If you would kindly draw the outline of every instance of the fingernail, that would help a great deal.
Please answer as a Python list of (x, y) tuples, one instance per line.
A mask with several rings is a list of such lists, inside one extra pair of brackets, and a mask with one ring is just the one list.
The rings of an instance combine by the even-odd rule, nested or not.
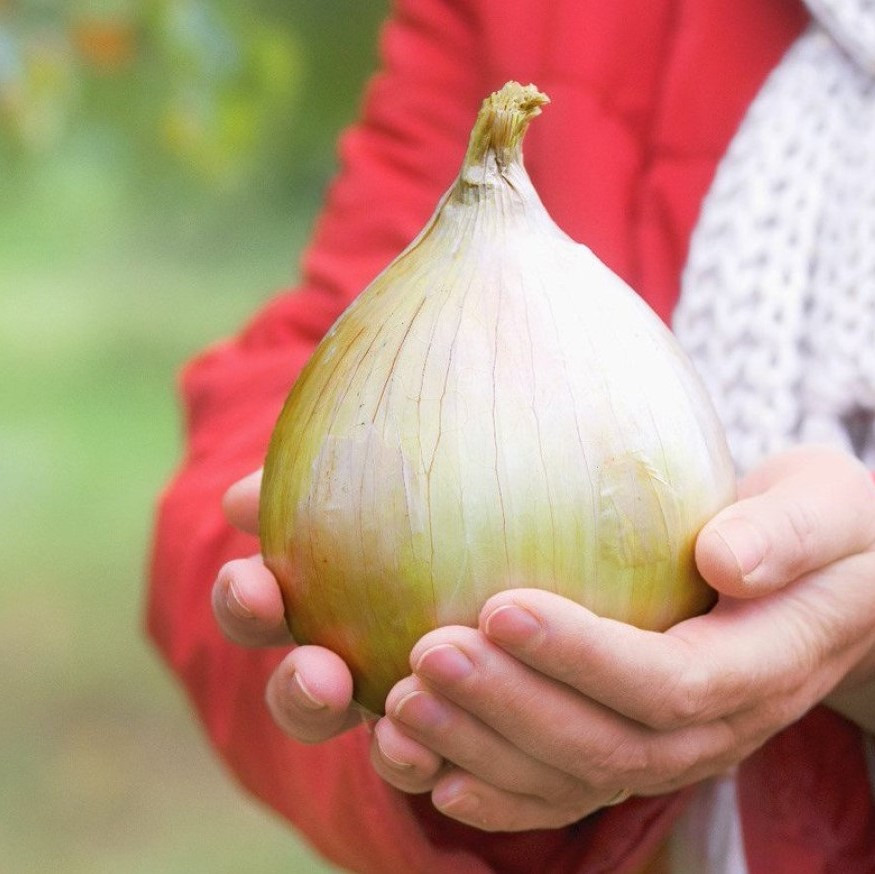
[(381, 757), (384, 760), (392, 767), (399, 770), (409, 770), (414, 767), (411, 763), (402, 761), (389, 754), (385, 748), (381, 739), (381, 733), (378, 729), (374, 734), (378, 750)]
[(432, 792), (432, 801), (435, 807), (446, 815), (461, 819), (471, 819), (475, 817), (480, 807), (480, 798), (470, 791), (457, 792), (456, 787), (450, 787), (448, 791), (440, 787)]
[(456, 682), (465, 678), (474, 670), (473, 662), (457, 647), (451, 644), (440, 644), (425, 651), (418, 659), (414, 669), (416, 673), (430, 680), (437, 682)]
[(492, 639), (505, 644), (518, 645), (528, 642), (542, 630), (542, 625), (538, 618), (530, 611), (517, 605), (503, 605), (492, 611), (486, 618), (484, 624), (484, 632)]
[(253, 613), (246, 605), (240, 596), (236, 583), (233, 582), (228, 585), (226, 592), (226, 606), (229, 612), (237, 618), (247, 620), (253, 618)]
[(440, 811), (456, 819), (462, 818), (469, 819), (474, 816), (480, 806), (480, 799), (475, 795), (467, 791), (464, 795), (458, 795), (445, 801), (435, 801), (434, 806)]
[(433, 729), (446, 721), (448, 717), (448, 711), (433, 695), (421, 690), (417, 690), (408, 694), (402, 698), (394, 708), (393, 716), (405, 724), (415, 728)]
[(292, 675), (290, 686), (292, 696), (296, 703), (304, 709), (313, 711), (324, 709), (327, 705), (319, 700), (308, 688), (298, 673)]
[(730, 554), (742, 577), (746, 577), (753, 573), (762, 562), (766, 551), (766, 542), (761, 530), (744, 518), (727, 519), (711, 530), (721, 541)]

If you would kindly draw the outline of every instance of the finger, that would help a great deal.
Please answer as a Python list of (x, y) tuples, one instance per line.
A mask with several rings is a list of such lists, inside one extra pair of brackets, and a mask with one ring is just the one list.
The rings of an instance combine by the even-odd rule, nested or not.
[(222, 500), (223, 512), (230, 523), (235, 527), (249, 534), (258, 535), (258, 509), (261, 483), (263, 470), (259, 469), (231, 485), (225, 493)]
[(372, 737), (371, 752), (371, 761), (378, 774), (392, 786), (407, 793), (416, 794), (430, 791), (436, 784), (438, 778), (445, 766), (444, 758), (402, 732), (396, 724), (390, 719), (383, 718), (376, 723)]
[(553, 829), (563, 827), (581, 819), (601, 805), (592, 805), (586, 800), (575, 798), (559, 803), (550, 803), (541, 798), (513, 793), (483, 781), (461, 770), (453, 769), (441, 777), (432, 792), (432, 803), (444, 814), (458, 821), (485, 831), (501, 831), (512, 832), (536, 829)]
[(709, 614), (688, 620), (662, 633), (645, 631), (617, 621), (597, 617), (583, 607), (551, 593), (538, 590), (513, 590), (489, 599), (480, 617), (483, 633), (522, 662), (636, 722), (661, 731), (710, 722), (773, 700), (788, 708), (786, 719), (791, 720), (791, 710), (813, 703), (794, 695), (801, 690), (813, 698), (820, 689), (811, 665), (830, 645), (835, 633), (831, 626), (843, 622), (838, 608), (826, 610), (823, 619), (816, 618), (824, 594), (813, 584), (754, 600), (722, 599)]
[[(490, 784), (515, 793), (528, 793), (551, 799), (565, 798), (578, 784), (567, 775), (528, 755), (470, 713), (430, 690), (415, 678), (410, 678), (396, 685), (387, 697), (387, 718), (407, 735), (432, 751), (437, 755)], [(424, 655), (425, 661), (453, 658), (458, 651), (450, 647), (438, 647)]]
[[(652, 733), (560, 682), (554, 680), (498, 648), (473, 629), (453, 625), (425, 635), (412, 650), (411, 659), (417, 678), (486, 726), (528, 757), (590, 784), (597, 794), (616, 790), (615, 774), (637, 772), (644, 768), (643, 751)], [(461, 722), (456, 716), (445, 741), (430, 738), (444, 756), (457, 764), (471, 763), (476, 751), (450, 750), (446, 744), (463, 742), (452, 739), (453, 728)], [(503, 788), (537, 794), (530, 784), (509, 783), (496, 774), (495, 783)], [(476, 742), (495, 744), (491, 738), (474, 735)]]
[(849, 455), (831, 449), (805, 448), (781, 454), (764, 465), (742, 483), (743, 499), (719, 513), (704, 526), (697, 539), (696, 562), (705, 579), (718, 590), (734, 597), (756, 597), (794, 581), (804, 574), (870, 547), (875, 539), (875, 487), (866, 469)]
[[(532, 668), (487, 641), (478, 631), (458, 626), (440, 629), (425, 636), (412, 650), (412, 659), (423, 682), (531, 757), (581, 782), (589, 794), (586, 802), (603, 804), (622, 787), (633, 791), (648, 790), (657, 785), (685, 785), (693, 776), (719, 773), (737, 761), (737, 750), (748, 751), (762, 738), (759, 724), (752, 725), (743, 737), (730, 721), (718, 719), (670, 730), (656, 730), (628, 718)], [(534, 785), (491, 781), (500, 787), (562, 802), (562, 787), (541, 794)], [(471, 663), (471, 668), (463, 671), (458, 655), (447, 656), (453, 647)], [(445, 756), (455, 762), (457, 753), (429, 739)], [(645, 700), (649, 702), (655, 691), (648, 688)]]
[(266, 700), (272, 716), (281, 729), (294, 738), (304, 743), (318, 743), (335, 736), (362, 722), (364, 718), (352, 701), (352, 678), (346, 665), (338, 656), (329, 650), (313, 646), (301, 646), (291, 651), (274, 672), (268, 682)]
[(212, 590), (212, 604), (215, 617), (225, 636), (236, 643), (247, 646), (267, 646), (288, 644), (292, 640), (286, 624), (281, 594), (275, 578), (265, 566), (259, 556), (229, 561), (220, 570)]
[[(709, 649), (698, 654), (684, 637), (641, 630), (627, 624), (598, 617), (583, 607), (554, 594), (538, 590), (519, 589), (502, 593), (487, 602), (481, 614), (480, 628), (489, 639), (538, 672), (637, 722), (659, 729), (676, 728), (694, 719), (706, 720), (721, 715), (723, 706), (732, 707), (733, 701), (719, 701), (720, 712), (708, 712), (711, 701), (708, 688), (712, 675)], [(724, 693), (724, 688), (717, 688), (717, 694)]]

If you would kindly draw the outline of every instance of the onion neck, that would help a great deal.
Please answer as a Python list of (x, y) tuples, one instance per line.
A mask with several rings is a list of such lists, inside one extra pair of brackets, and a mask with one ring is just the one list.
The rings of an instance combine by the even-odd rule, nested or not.
[(484, 235), (493, 239), (505, 236), (512, 227), (527, 227), (529, 231), (537, 225), (559, 232), (543, 205), (524, 167), (522, 152), (522, 141), (531, 120), (541, 113), (541, 107), (550, 100), (533, 85), (524, 86), (509, 81), (504, 87), (484, 100), (471, 133), (468, 147), (458, 178), (439, 203), (431, 220), (411, 246), (415, 248), (429, 240), (441, 240), (453, 250), (476, 239), (482, 241)]
[(541, 107), (549, 102), (549, 98), (533, 85), (523, 86), (511, 80), (499, 90), (484, 100), (472, 131), (460, 176), (461, 185), (476, 186), (492, 186), (498, 183), (497, 177), (504, 177), (511, 166), (522, 164), (522, 141), (531, 120), (541, 113)]

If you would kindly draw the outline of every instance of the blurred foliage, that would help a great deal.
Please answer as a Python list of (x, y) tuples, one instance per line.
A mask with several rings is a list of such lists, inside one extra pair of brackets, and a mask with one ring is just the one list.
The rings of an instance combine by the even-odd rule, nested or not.
[(164, 671), (142, 632), (143, 588), (154, 502), (180, 456), (180, 418), (174, 386), (181, 363), (207, 344), (236, 330), (263, 300), (289, 282), (333, 166), (337, 131), (355, 115), (362, 85), (375, 63), (375, 36), (388, 4), (381, 0), (0, 0), (0, 374), (0, 522), (4, 537), (0, 588), (0, 871), (18, 874), (121, 872), (329, 872), (286, 826), (249, 801), (218, 766), (175, 682)]
[[(20, 166), (34, 166), (45, 156), (101, 140), (104, 155), (144, 171), (148, 180), (231, 186), (252, 182), (266, 166), (271, 168), (272, 186), (295, 183), (311, 172), (323, 173), (330, 157), (313, 152), (341, 122), (336, 95), (354, 93), (361, 77), (361, 58), (373, 54), (374, 28), (385, 13), (386, 3), (345, 0), (255, 0), (249, 3), (219, 0), (0, 0), (0, 155)], [(325, 51), (329, 37), (335, 49)]]

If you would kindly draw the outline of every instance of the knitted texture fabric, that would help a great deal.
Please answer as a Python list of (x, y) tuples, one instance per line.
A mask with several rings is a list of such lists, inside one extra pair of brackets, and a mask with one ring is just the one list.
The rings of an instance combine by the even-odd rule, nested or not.
[[(826, 443), (848, 449), (875, 468), (875, 124), (875, 0), (805, 0), (813, 17), (810, 25), (777, 66), (750, 107), (717, 170), (693, 234), (672, 327), (705, 381), (724, 425), (736, 465), (742, 473), (772, 453), (804, 441)], [(714, 874), (747, 874), (733, 778), (704, 782), (692, 810), (679, 825), (673, 871), (697, 870)]]
[(768, 455), (800, 442), (828, 443), (850, 450), (875, 467), (875, 51), (875, 0), (807, 0), (813, 22), (779, 63), (750, 107), (716, 173), (692, 237), (673, 329), (704, 379), (725, 426), (737, 467), (743, 472)]

